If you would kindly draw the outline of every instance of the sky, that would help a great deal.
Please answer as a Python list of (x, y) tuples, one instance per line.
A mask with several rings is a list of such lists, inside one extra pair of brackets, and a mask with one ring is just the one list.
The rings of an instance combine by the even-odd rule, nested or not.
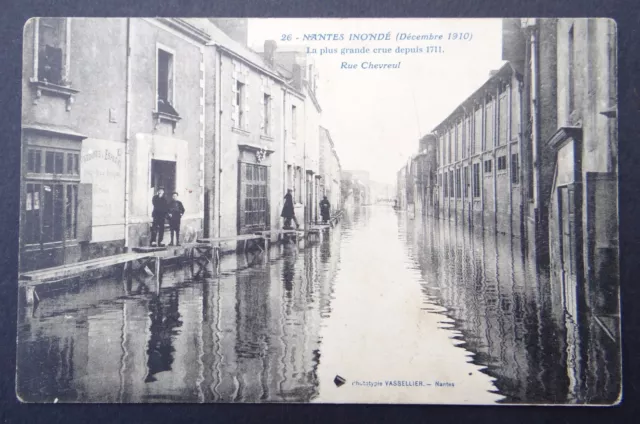
[[(249, 19), (248, 45), (257, 49), (267, 40), (275, 40), (281, 50), (293, 46), (316, 48), (317, 54), (310, 54), (318, 71), (317, 91), (322, 110), (321, 125), (330, 131), (343, 169), (360, 169), (369, 171), (372, 180), (393, 184), (397, 171), (406, 163), (409, 156), (417, 151), (419, 138), (432, 130), (458, 106), (488, 79), (490, 71), (502, 66), (501, 20), (497, 19), (310, 19)], [(386, 33), (391, 32), (392, 41), (348, 41), (348, 35), (354, 33)], [(444, 41), (432, 41), (396, 40), (397, 33), (426, 34), (443, 34)], [(342, 48), (363, 48), (393, 48), (392, 54), (339, 54)], [(345, 34), (344, 41), (303, 41), (303, 35), (315, 33)], [(443, 52), (406, 54), (395, 52), (396, 47), (407, 49), (439, 45)], [(362, 69), (362, 62), (401, 64), (398, 69)], [(471, 33), (470, 40), (447, 40), (449, 34)], [(338, 48), (338, 54), (319, 54), (322, 48)], [(357, 69), (342, 69), (343, 62), (359, 65)], [(291, 41), (281, 39), (291, 33)]]

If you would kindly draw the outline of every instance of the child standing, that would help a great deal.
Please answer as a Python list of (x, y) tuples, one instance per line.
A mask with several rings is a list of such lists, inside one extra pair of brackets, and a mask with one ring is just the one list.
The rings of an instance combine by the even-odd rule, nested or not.
[(169, 204), (168, 211), (168, 216), (170, 229), (171, 239), (170, 246), (174, 246), (174, 232), (175, 234), (175, 245), (180, 246), (180, 232), (181, 218), (184, 214), (185, 210), (182, 203), (178, 199), (178, 193), (174, 192), (172, 195), (172, 199)]

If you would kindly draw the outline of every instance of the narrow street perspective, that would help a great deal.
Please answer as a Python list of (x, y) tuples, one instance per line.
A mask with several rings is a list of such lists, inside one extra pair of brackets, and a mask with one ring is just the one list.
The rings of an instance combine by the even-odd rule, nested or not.
[(39, 18), (29, 19), (24, 28), (21, 202), (16, 395), (24, 403), (224, 403), (553, 404), (613, 405), (622, 399), (618, 245), (616, 24), (606, 19), (360, 20), (356, 29), (345, 19), (154, 18)]

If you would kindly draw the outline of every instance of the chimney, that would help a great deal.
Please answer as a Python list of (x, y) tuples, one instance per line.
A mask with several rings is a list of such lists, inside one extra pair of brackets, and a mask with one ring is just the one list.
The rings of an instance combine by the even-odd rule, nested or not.
[(274, 67), (275, 65), (275, 52), (277, 48), (277, 43), (273, 40), (266, 40), (264, 43), (264, 57), (269, 66)]
[(303, 86), (303, 70), (300, 64), (293, 64), (293, 84), (297, 89), (301, 90)]

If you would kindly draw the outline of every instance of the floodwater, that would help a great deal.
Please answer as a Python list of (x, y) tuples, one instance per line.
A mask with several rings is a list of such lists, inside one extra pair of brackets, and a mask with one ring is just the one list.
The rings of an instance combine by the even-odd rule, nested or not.
[[(115, 278), (81, 282), (42, 296), (37, 308), (19, 307), (17, 393), (26, 402), (356, 402), (484, 404), (491, 403), (561, 403), (612, 402), (616, 398), (619, 379), (610, 363), (607, 346), (602, 347), (596, 374), (580, 355), (583, 350), (577, 337), (554, 310), (553, 295), (543, 274), (535, 272), (517, 239), (476, 234), (444, 222), (409, 220), (388, 206), (372, 206), (355, 210), (318, 242), (273, 247), (266, 258), (263, 254), (231, 255), (223, 257), (219, 274), (209, 265), (167, 266), (162, 275), (159, 293), (152, 278), (141, 275), (127, 281)], [(345, 383), (333, 382), (338, 375)]]

